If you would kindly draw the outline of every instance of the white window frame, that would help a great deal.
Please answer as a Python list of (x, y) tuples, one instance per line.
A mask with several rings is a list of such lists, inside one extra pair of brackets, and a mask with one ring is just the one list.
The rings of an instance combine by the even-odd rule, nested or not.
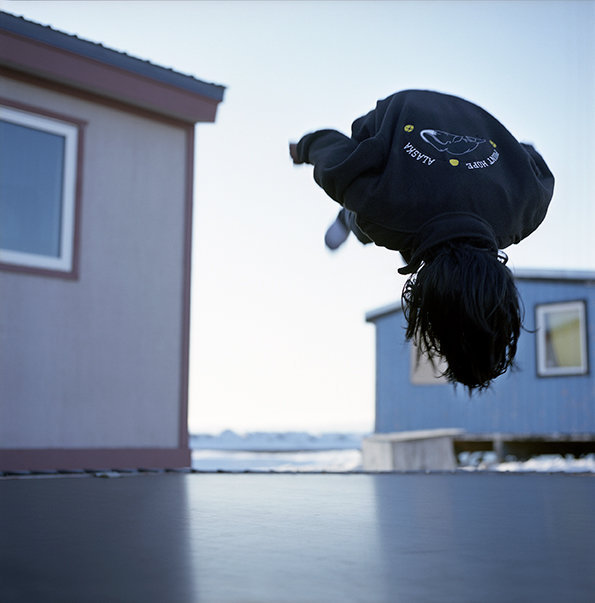
[[(586, 304), (584, 300), (574, 300), (561, 302), (537, 304), (535, 309), (536, 331), (536, 356), (537, 376), (542, 377), (571, 376), (585, 375), (589, 373), (589, 365), (587, 335), (587, 319)], [(581, 364), (576, 366), (547, 367), (546, 362), (546, 316), (549, 312), (576, 311), (579, 318), (579, 340)]]
[(63, 136), (65, 140), (63, 174), (63, 183), (61, 203), (60, 255), (58, 257), (22, 252), (0, 248), (0, 263), (30, 268), (63, 272), (72, 272), (74, 262), (74, 249), (77, 165), (78, 145), (78, 126), (50, 117), (11, 107), (0, 105), (0, 119), (6, 121), (41, 131)]

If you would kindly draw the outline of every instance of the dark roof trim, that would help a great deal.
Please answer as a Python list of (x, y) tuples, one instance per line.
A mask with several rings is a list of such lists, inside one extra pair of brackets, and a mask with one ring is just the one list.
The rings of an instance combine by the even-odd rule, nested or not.
[(34, 39), (40, 42), (130, 71), (162, 82), (173, 86), (177, 86), (219, 101), (223, 100), (224, 86), (208, 83), (178, 72), (103, 46), (56, 30), (48, 26), (41, 25), (4, 12), (0, 12), (0, 28), (22, 36)]
[(4, 12), (0, 12), (0, 63), (16, 70), (35, 75), (151, 110), (186, 122), (214, 121), (217, 104), (222, 101), (225, 87), (204, 82), (200, 80), (105, 47)]
[[(565, 283), (574, 282), (589, 285), (595, 284), (595, 271), (577, 270), (530, 269), (514, 269), (513, 273), (515, 280), (524, 281), (533, 281)], [(365, 315), (366, 322), (373, 322), (388, 315), (394, 314), (402, 311), (402, 306), (400, 300), (387, 305), (368, 311)]]
[(376, 320), (385, 316), (400, 312), (402, 312), (402, 305), (400, 301), (398, 301), (381, 307), (370, 311), (365, 314), (365, 318), (366, 322), (373, 322)]
[(573, 281), (587, 283), (595, 283), (595, 271), (581, 270), (545, 269), (513, 269), (513, 274), (516, 280), (548, 281), (565, 282)]

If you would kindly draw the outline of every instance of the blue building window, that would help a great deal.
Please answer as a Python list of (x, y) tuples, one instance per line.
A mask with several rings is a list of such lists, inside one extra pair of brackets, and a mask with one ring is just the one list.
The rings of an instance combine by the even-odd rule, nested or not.
[(74, 124), (7, 106), (0, 106), (0, 263), (12, 266), (67, 272), (72, 272), (73, 266), (78, 129)]
[(569, 302), (541, 304), (536, 307), (537, 345), (537, 372), (539, 376), (560, 376), (583, 375), (588, 373), (586, 305), (584, 301), (567, 301)]

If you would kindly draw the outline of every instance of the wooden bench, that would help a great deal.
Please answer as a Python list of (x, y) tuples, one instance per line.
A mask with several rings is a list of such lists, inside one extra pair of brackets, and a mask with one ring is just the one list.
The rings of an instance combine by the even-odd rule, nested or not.
[(461, 429), (435, 429), (431, 430), (385, 433), (377, 433), (363, 439), (362, 446), (363, 467), (364, 471), (452, 471), (456, 469), (457, 464), (454, 452), (454, 438), (465, 431)]

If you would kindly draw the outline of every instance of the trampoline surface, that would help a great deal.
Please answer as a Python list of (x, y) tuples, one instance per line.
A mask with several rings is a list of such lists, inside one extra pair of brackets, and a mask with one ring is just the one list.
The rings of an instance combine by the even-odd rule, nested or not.
[(117, 478), (73, 477), (0, 480), (0, 602), (203, 602), (208, 603), (373, 602), (594, 602), (595, 594), (595, 475), (466, 473), (447, 474), (167, 474), (126, 476)]

